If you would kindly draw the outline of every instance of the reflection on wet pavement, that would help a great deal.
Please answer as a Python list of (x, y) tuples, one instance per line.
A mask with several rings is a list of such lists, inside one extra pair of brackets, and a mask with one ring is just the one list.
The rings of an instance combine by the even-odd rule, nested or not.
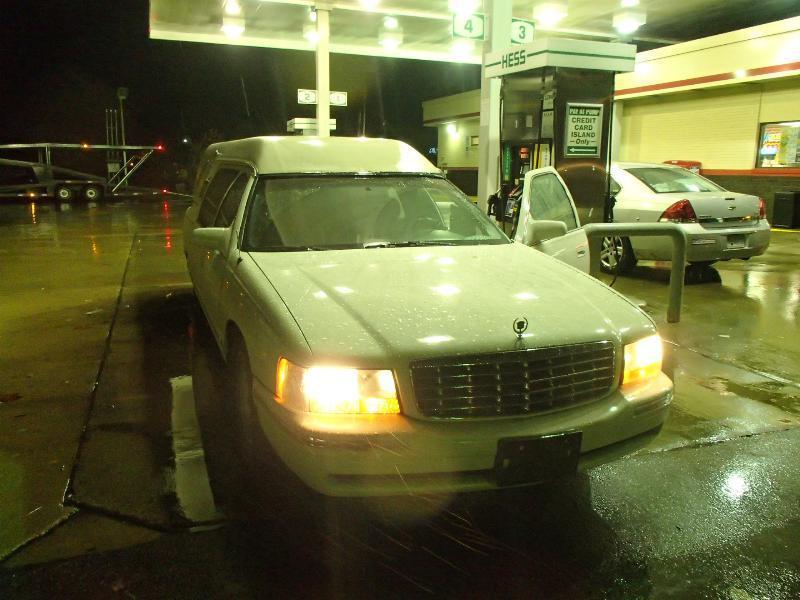
[[(197, 425), (224, 420), (225, 373), (221, 358), (195, 305), (180, 249), (180, 217), (185, 203), (167, 202), (86, 207), (56, 213), (44, 205), (0, 207), (1, 351), (14, 361), (0, 360), (0, 398), (20, 397), (0, 404), (0, 497), (0, 557), (43, 532), (53, 532), (18, 552), (0, 569), (0, 597), (39, 597), (57, 588), (67, 592), (142, 597), (213, 597), (415, 595), (546, 597), (650, 597), (791, 598), (799, 595), (800, 468), (794, 458), (800, 450), (800, 345), (796, 335), (800, 272), (796, 239), (780, 236), (766, 257), (718, 266), (721, 283), (687, 285), (682, 324), (658, 324), (670, 343), (670, 366), (677, 388), (672, 414), (657, 438), (644, 450), (558, 486), (454, 497), (444, 495), (349, 501), (323, 499), (266, 476), (252, 489), (244, 488), (227, 434)], [(665, 314), (666, 291), (659, 268), (643, 267), (631, 278), (620, 278), (614, 287), (645, 302), (657, 321)], [(66, 508), (59, 502), (74, 462)], [(57, 521), (72, 514), (71, 520), (52, 530)]]

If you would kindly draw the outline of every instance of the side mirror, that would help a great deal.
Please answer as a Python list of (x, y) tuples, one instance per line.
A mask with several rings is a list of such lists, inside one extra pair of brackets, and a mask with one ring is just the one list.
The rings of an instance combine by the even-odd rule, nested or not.
[(216, 251), (223, 255), (227, 255), (230, 231), (228, 228), (216, 227), (204, 227), (195, 229), (191, 232), (191, 240), (193, 244), (207, 251)]
[(547, 240), (565, 235), (567, 232), (566, 224), (560, 221), (544, 220), (532, 220), (527, 223), (524, 242), (527, 246), (533, 246)]

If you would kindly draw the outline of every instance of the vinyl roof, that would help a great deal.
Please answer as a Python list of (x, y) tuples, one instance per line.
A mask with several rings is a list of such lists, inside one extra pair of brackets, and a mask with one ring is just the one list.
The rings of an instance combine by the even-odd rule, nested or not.
[(255, 166), (260, 174), (325, 173), (422, 173), (439, 174), (440, 170), (409, 145), (401, 141), (375, 138), (295, 136), (263, 136), (213, 144), (208, 147), (204, 157), (206, 161), (215, 155), (222, 159), (229, 159), (245, 161)]

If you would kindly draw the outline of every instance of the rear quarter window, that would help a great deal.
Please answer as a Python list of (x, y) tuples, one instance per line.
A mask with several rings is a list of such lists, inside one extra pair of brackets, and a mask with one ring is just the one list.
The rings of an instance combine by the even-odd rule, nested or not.
[(238, 174), (237, 170), (230, 168), (221, 168), (214, 176), (209, 184), (203, 197), (202, 202), (198, 216), (198, 221), (201, 227), (209, 227), (213, 225), (220, 205), (228, 189)]

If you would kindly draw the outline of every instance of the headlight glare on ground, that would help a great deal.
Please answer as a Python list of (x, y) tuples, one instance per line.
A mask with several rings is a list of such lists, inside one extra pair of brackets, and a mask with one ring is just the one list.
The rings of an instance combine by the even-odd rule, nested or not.
[(325, 414), (396, 414), (400, 412), (396, 388), (393, 373), (388, 370), (366, 370), (338, 367), (318, 366), (303, 369), (282, 357), (278, 364), (276, 379), (276, 401), (288, 408), (305, 412)]
[(661, 372), (663, 353), (662, 341), (659, 335), (655, 334), (641, 339), (624, 347), (623, 384), (640, 383), (656, 377)]

